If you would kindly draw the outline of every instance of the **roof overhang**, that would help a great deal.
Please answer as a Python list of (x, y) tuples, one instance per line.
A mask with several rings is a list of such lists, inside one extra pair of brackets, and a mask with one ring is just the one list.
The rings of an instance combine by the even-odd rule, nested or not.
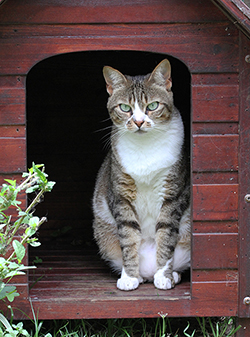
[(211, 0), (216, 6), (220, 8), (225, 15), (247, 36), (250, 40), (250, 9), (243, 1), (239, 0)]

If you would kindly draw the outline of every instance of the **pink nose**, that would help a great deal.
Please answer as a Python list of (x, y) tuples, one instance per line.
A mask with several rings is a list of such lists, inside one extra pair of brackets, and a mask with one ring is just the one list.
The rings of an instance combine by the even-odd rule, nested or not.
[(140, 128), (144, 122), (145, 121), (141, 121), (135, 120), (134, 123)]

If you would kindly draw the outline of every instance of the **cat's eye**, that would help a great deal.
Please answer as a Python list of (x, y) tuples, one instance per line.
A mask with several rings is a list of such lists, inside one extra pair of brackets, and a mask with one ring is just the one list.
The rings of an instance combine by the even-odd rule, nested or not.
[(153, 102), (149, 104), (148, 103), (147, 110), (149, 111), (153, 111), (157, 109), (159, 105), (159, 102), (155, 101), (156, 102)]
[(129, 105), (125, 104), (120, 104), (119, 106), (122, 111), (125, 112), (130, 112), (131, 111), (131, 107)]

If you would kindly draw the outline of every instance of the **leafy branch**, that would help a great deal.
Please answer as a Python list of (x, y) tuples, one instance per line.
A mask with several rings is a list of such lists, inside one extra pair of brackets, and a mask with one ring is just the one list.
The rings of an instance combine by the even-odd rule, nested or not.
[[(1, 189), (0, 196), (0, 282), (0, 299), (8, 299), (11, 303), (17, 295), (19, 296), (15, 286), (7, 284), (14, 276), (25, 274), (24, 270), (36, 267), (23, 266), (22, 262), (26, 252), (26, 245), (29, 244), (34, 247), (40, 246), (40, 243), (34, 235), (43, 223), (47, 220), (45, 216), (41, 218), (32, 215), (36, 205), (42, 200), (44, 193), (51, 192), (55, 183), (47, 180), (47, 175), (44, 171), (44, 164), (36, 165), (33, 163), (32, 168), (29, 169), (27, 173), (23, 173), (24, 180), (18, 187), (15, 180), (6, 179)], [(32, 193), (36, 194), (27, 208), (23, 210), (20, 206), (21, 202), (17, 200), (19, 193), (24, 191), (28, 194)], [(10, 207), (16, 207), (17, 215), (13, 221), (11, 215), (6, 214)], [(17, 235), (20, 231), (21, 235)], [(9, 253), (10, 249), (13, 252)]]

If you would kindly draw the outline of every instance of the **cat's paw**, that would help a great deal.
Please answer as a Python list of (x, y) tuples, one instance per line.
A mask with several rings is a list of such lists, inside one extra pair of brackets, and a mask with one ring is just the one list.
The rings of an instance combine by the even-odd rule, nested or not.
[(172, 289), (175, 285), (176, 284), (180, 282), (181, 278), (181, 277), (180, 273), (174, 272), (173, 271), (172, 275), (170, 274), (166, 277), (162, 271), (163, 270), (158, 270), (154, 276), (154, 284), (156, 288), (165, 290), (168, 289)]
[(125, 277), (121, 277), (121, 278), (117, 280), (117, 287), (118, 289), (127, 291), (136, 289), (137, 287), (138, 289), (139, 284), (143, 282), (143, 279), (140, 277), (139, 279), (135, 277), (131, 277), (127, 276)]

